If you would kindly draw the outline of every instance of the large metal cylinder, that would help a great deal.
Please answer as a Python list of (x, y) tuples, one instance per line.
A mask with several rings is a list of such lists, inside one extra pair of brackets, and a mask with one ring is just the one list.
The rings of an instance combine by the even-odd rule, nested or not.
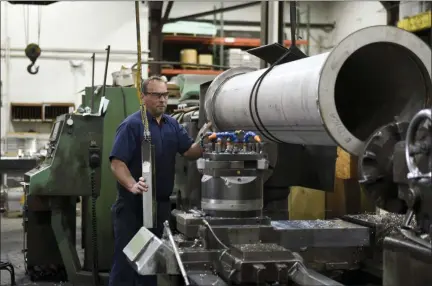
[(350, 153), (357, 155), (362, 152), (364, 142), (375, 129), (397, 118), (408, 120), (430, 100), (432, 88), (431, 79), (431, 49), (419, 38), (413, 34), (391, 26), (373, 26), (354, 32), (342, 41), (330, 52), (275, 66), (263, 79), (257, 92), (252, 92), (253, 86), (267, 69), (252, 71), (248, 68), (233, 68), (221, 74), (213, 81), (206, 94), (205, 106), (208, 119), (217, 130), (254, 130), (270, 141), (309, 145), (338, 145)]

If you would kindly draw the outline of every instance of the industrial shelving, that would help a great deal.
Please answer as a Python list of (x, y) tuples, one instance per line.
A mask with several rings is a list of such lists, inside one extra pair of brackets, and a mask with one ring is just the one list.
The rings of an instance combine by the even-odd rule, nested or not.
[[(248, 49), (260, 46), (260, 38), (223, 37), (213, 37), (199, 36), (183, 34), (179, 35), (165, 34), (163, 38), (164, 56), (170, 57), (170, 60), (174, 61), (178, 61), (178, 56), (182, 48), (195, 48), (199, 50), (203, 50), (209, 53), (214, 53), (214, 46), (218, 47), (222, 46), (225, 48), (233, 48)], [(172, 68), (162, 68), (161, 74), (168, 76), (172, 76), (180, 74), (193, 74), (212, 75), (216, 75), (222, 72), (222, 70), (202, 69), (181, 69), (174, 67)], [(296, 45), (305, 45), (309, 42), (305, 40), (297, 40)], [(286, 39), (283, 44), (286, 46), (291, 46), (291, 41)], [(175, 57), (174, 51), (177, 55)]]
[[(245, 38), (223, 37), (225, 38), (219, 37), (204, 37), (180, 35), (164, 35), (164, 42), (172, 42), (195, 43), (199, 43), (205, 45), (223, 45), (227, 47), (249, 47), (251, 48), (260, 46), (260, 39), (256, 38)], [(304, 40), (296, 40), (296, 45), (306, 45), (308, 41)], [(285, 46), (291, 46), (291, 41), (286, 39), (284, 42)]]
[(162, 69), (161, 73), (164, 75), (173, 76), (181, 74), (192, 74), (211, 75), (217, 75), (223, 72), (222, 70), (199, 69), (198, 69)]

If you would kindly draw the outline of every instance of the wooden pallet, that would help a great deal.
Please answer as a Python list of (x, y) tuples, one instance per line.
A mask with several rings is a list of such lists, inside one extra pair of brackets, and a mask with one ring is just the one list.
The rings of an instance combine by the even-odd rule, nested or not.
[(204, 70), (213, 70), (213, 68), (208, 66), (200, 66), (197, 68)]
[(161, 65), (161, 69), (174, 69), (175, 68), (174, 65)]
[(191, 69), (196, 70), (194, 69), (199, 69), (199, 67), (197, 66), (190, 65), (186, 64), (182, 64), (181, 67), (183, 69)]
[(185, 64), (181, 65), (181, 68), (187, 70), (209, 70), (213, 69), (211, 67), (203, 66), (193, 66)]

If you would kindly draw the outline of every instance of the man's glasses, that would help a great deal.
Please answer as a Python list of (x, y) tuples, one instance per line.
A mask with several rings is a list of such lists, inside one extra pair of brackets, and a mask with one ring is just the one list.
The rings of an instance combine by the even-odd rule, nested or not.
[(169, 95), (169, 93), (168, 92), (160, 93), (159, 93), (150, 92), (146, 94), (148, 95), (155, 98), (159, 99), (163, 99), (162, 98), (166, 100), (168, 99)]

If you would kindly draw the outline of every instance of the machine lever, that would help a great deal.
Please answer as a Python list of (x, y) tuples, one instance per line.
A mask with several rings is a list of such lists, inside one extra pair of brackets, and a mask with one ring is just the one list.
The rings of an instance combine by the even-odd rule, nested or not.
[(176, 244), (175, 243), (174, 238), (170, 229), (168, 221), (165, 221), (164, 223), (164, 227), (166, 231), (171, 244), (173, 248), (176, 259), (181, 273), (184, 279), (185, 285), (188, 286), (190, 285), (190, 283), (185, 269), (182, 261)]
[(288, 275), (292, 281), (299, 285), (304, 286), (344, 286), (344, 285), (317, 272), (311, 269), (306, 268), (304, 264), (300, 261), (296, 261), (293, 265), (288, 272)]

